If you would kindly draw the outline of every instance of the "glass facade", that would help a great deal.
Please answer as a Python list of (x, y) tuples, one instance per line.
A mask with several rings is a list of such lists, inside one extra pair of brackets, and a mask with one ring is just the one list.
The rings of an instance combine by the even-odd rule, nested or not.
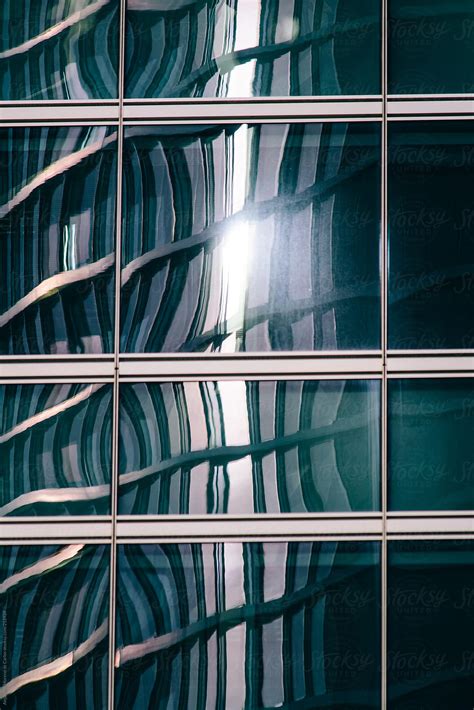
[(0, 6), (0, 601), (1, 606), (0, 705), (20, 710), (239, 709), (338, 710), (471, 710), (473, 704), (474, 426), (474, 220), (473, 3), (412, 0), (6, 0)]

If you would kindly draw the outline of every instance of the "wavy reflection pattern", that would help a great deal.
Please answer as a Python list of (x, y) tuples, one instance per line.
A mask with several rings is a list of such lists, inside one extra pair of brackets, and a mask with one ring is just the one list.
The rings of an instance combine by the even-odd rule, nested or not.
[(110, 509), (112, 386), (105, 384), (82, 385), (74, 384), (15, 385), (0, 385), (0, 515), (37, 515), (108, 514)]
[(28, 128), (5, 128), (0, 131), (0, 159), (3, 163), (5, 178), (0, 187), (0, 270), (2, 277), (0, 288), (0, 354), (36, 354), (93, 353), (108, 352), (112, 349), (116, 172), (116, 132), (106, 127)]
[(241, 543), (118, 546), (117, 649), (115, 657), (117, 706), (122, 708), (189, 707), (224, 709), (233, 708), (379, 708), (380, 623), (379, 618), (379, 548), (377, 543), (346, 543), (294, 542), (286, 543)]
[(0, 636), (2, 648), (2, 675), (0, 689), (0, 703), (13, 710), (36, 710), (88, 708), (102, 710), (107, 706), (107, 661), (108, 653), (109, 551), (106, 546), (88, 546), (79, 544), (64, 547), (54, 546), (22, 546), (0, 547), (0, 605), (2, 613)]
[(2, 0), (0, 7), (0, 100), (79, 100), (99, 98), (113, 98), (117, 96), (118, 37), (118, 0)]
[(359, 94), (378, 94), (380, 90), (380, 2), (375, 0), (293, 0), (227, 0), (127, 0), (126, 83), (126, 97), (226, 97)]
[(120, 477), (119, 512), (125, 514), (174, 514), (316, 512), (370, 511), (379, 509), (380, 415), (380, 383), (374, 380), (333, 381), (203, 382), (122, 384), (120, 394)]
[(124, 235), (122, 257), (122, 350), (127, 352), (321, 350), (378, 348), (380, 343), (379, 204), (380, 128), (374, 123), (316, 123), (181, 127), (130, 127), (125, 129), (124, 208)]

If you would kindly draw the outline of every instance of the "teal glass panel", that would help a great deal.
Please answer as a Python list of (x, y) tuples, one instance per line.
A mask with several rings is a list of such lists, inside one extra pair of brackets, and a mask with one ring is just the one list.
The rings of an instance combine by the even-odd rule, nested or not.
[(373, 123), (312, 123), (209, 126), (130, 127), (125, 129), (122, 265), (121, 346), (124, 352), (212, 352), (376, 349), (380, 344), (380, 126)]
[(422, 541), (395, 541), (388, 544), (388, 710), (425, 710), (468, 709), (472, 704), (474, 689), (472, 634), (474, 621), (473, 569), (474, 565), (474, 540), (426, 540)]
[(325, 708), (363, 710), (380, 708), (380, 556), (378, 543), (275, 542), (271, 543), (245, 543), (158, 545), (118, 545), (118, 561), (116, 681), (116, 708), (138, 709), (159, 707), (228, 708)]
[(388, 329), (389, 347), (395, 349), (474, 349), (474, 218), (472, 192), (474, 173), (474, 133), (473, 122), (461, 121), (442, 121), (393, 122), (389, 127), (388, 204), (389, 240), (389, 290)]
[(2, 0), (0, 7), (0, 101), (32, 100), (76, 100), (117, 98), (118, 47), (119, 43), (118, 0)]
[(410, 379), (389, 381), (389, 508), (394, 510), (474, 510), (474, 454), (473, 445), (474, 423), (474, 379), (466, 378), (446, 379)]
[(241, 381), (122, 384), (120, 390), (119, 512), (123, 514), (235, 514), (369, 511), (380, 508), (380, 383), (375, 380), (338, 380), (334, 381)]
[(73, 515), (110, 514), (111, 451), (112, 447), (112, 386), (108, 384), (73, 385), (69, 384), (10, 384), (0, 386), (0, 516)]
[(58, 546), (35, 545), (31, 546), (0, 546), (0, 606), (2, 617), (0, 636), (2, 655), (2, 683), (0, 687), (0, 703), (10, 710), (49, 710), (53, 708), (68, 710), (107, 710), (108, 652), (109, 560), (111, 551), (105, 546), (78, 545)]
[(472, 69), (474, 62), (474, 0), (388, 0), (389, 19), (388, 32), (388, 89), (391, 94), (435, 94), (474, 93), (474, 76)]
[(117, 157), (115, 130), (104, 126), (89, 127), (5, 128), (0, 130), (0, 157), (3, 173), (0, 191), (0, 354), (70, 354), (111, 352), (113, 341), (114, 280), (114, 255)]
[(138, 98), (165, 97), (236, 97), (301, 95), (378, 94), (381, 90), (381, 42), (380, 38), (381, 4), (379, 0), (288, 0), (190, 0), (168, 3), (157, 0), (127, 0), (126, 47), (126, 96)]

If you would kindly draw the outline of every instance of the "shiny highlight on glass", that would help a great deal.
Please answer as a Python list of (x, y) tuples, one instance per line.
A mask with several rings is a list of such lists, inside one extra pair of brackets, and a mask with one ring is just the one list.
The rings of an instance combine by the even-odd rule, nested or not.
[(123, 352), (230, 352), (373, 349), (380, 346), (380, 127), (373, 123), (311, 123), (213, 126), (126, 127), (125, 131), (122, 266), (121, 347)]

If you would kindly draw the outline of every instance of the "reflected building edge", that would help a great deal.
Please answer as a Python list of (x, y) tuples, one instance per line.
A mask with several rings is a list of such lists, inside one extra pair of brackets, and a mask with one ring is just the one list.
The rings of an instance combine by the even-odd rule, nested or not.
[(117, 649), (115, 658), (117, 707), (136, 708), (151, 707), (158, 703), (171, 707), (188, 706), (225, 708), (314, 707), (380, 708), (380, 686), (379, 547), (377, 543), (239, 543), (118, 546)]
[(117, 83), (119, 35), (118, 10), (120, 0), (6, 0), (2, 0), (0, 8), (0, 101), (39, 100), (67, 100), (104, 99), (117, 97)]
[(380, 382), (373, 380), (332, 381), (228, 382), (122, 384), (120, 393), (119, 513), (124, 514), (233, 514), (372, 511), (380, 508)]
[(66, 354), (111, 352), (113, 336), (115, 208), (116, 194), (116, 131), (109, 127), (35, 128), (4, 128), (0, 130), (0, 150), (3, 164), (8, 167), (0, 192), (0, 268), (3, 276), (0, 291), (0, 354)]
[(64, 547), (54, 546), (24, 546), (0, 547), (0, 604), (3, 622), (0, 634), (3, 662), (2, 683), (0, 687), (0, 703), (13, 710), (24, 708), (47, 710), (52, 707), (87, 708), (102, 710), (107, 706), (108, 622), (109, 588), (109, 549), (105, 546), (91, 546), (78, 544)]
[(272, 124), (214, 127), (129, 127), (125, 129), (123, 234), (122, 257), (121, 348), (123, 352), (229, 352), (375, 349), (380, 346), (380, 126), (372, 123), (317, 123), (309, 124)]
[(125, 89), (127, 97), (240, 97), (305, 95), (380, 94), (381, 5), (377, 0), (358, 0), (357, 5), (349, 0), (306, 0), (302, 2), (290, 0), (215, 0), (195, 1), (181, 0), (171, 3), (158, 3), (153, 0), (127, 0), (126, 51), (126, 76)]
[(56, 384), (33, 385), (23, 384), (0, 385), (0, 466), (1, 476), (0, 499), (0, 516), (71, 515), (110, 514), (111, 444), (112, 421), (112, 386), (107, 384), (80, 385)]

